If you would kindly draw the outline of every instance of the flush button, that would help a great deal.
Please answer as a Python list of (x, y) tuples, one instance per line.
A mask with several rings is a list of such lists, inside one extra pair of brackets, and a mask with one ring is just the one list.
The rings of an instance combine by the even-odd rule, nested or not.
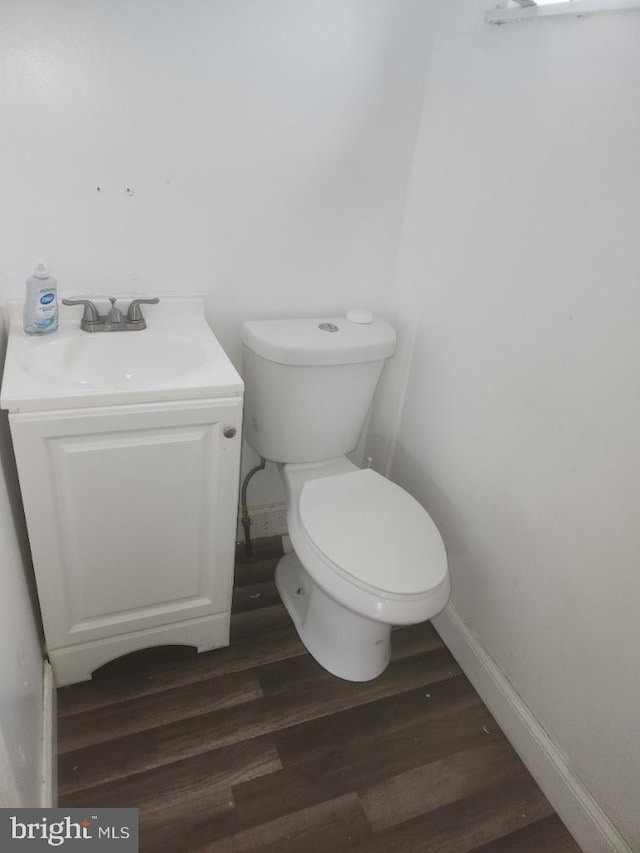
[(367, 325), (372, 323), (374, 319), (372, 312), (368, 309), (364, 308), (352, 308), (347, 311), (346, 319), (351, 322), (357, 324)]
[(224, 437), (229, 438), (233, 438), (236, 434), (236, 428), (232, 427), (228, 427), (224, 428), (223, 433)]

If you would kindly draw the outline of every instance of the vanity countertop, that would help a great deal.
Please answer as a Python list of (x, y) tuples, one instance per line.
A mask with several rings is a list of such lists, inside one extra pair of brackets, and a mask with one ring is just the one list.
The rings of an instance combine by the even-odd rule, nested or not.
[[(243, 396), (243, 382), (206, 320), (203, 299), (199, 297), (165, 297), (156, 305), (143, 305), (147, 328), (141, 331), (127, 331), (91, 333), (80, 330), (81, 308), (60, 306), (60, 326), (56, 332), (41, 336), (28, 336), (22, 328), (22, 301), (13, 299), (7, 303), (9, 326), (8, 344), (0, 398), (0, 407), (12, 412), (54, 410), (73, 408)], [(100, 311), (106, 311), (105, 300), (95, 299)], [(121, 303), (125, 309), (128, 299), (124, 296)]]

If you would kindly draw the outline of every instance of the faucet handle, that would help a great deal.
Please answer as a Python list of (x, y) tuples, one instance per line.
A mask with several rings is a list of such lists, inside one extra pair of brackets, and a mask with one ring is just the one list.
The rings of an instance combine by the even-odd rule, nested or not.
[(141, 298), (133, 299), (130, 304), (128, 309), (127, 318), (128, 322), (139, 322), (144, 320), (142, 312), (139, 306), (142, 304), (155, 304), (159, 303), (159, 298), (155, 297), (156, 298)]
[(99, 313), (96, 307), (92, 301), (84, 299), (73, 299), (63, 298), (62, 303), (68, 306), (83, 305), (84, 309), (82, 318), (82, 322), (86, 324), (99, 323), (100, 319)]

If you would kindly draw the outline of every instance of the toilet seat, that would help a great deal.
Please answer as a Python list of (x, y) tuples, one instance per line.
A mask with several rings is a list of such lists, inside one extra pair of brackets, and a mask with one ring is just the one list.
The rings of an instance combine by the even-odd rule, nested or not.
[(298, 516), (302, 532), (327, 566), (348, 581), (373, 594), (391, 598), (408, 599), (424, 596), (440, 586), (447, 577), (447, 557), (440, 533), (429, 515), (419, 503), (400, 487), (370, 469), (356, 471), (306, 480), (301, 490), (298, 503)]

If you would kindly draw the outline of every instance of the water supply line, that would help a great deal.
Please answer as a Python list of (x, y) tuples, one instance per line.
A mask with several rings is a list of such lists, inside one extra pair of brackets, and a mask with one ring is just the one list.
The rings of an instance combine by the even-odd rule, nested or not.
[(247, 560), (251, 560), (253, 548), (250, 531), (251, 521), (247, 504), (247, 490), (250, 479), (258, 472), (264, 469), (266, 464), (266, 459), (260, 456), (260, 463), (248, 472), (243, 481), (241, 491), (241, 521), (244, 532), (245, 542), (245, 556)]

